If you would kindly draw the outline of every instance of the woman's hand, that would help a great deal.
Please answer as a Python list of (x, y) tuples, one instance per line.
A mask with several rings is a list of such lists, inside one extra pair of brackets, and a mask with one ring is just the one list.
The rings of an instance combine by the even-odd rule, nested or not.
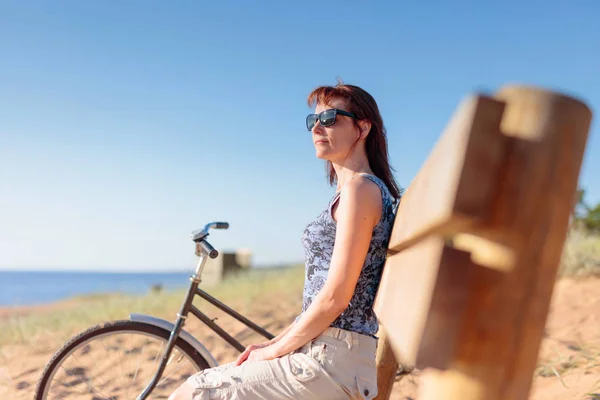
[(257, 344), (253, 344), (247, 347), (244, 351), (238, 358), (235, 365), (237, 366), (241, 365), (244, 361), (246, 361), (251, 353), (252, 352), (256, 350), (265, 348), (271, 345), (271, 343), (269, 342), (262, 342), (264, 343)]
[(277, 358), (279, 355), (276, 349), (277, 346), (272, 345), (261, 348), (257, 349), (251, 351), (247, 359), (248, 362), (254, 362), (266, 360), (271, 360)]

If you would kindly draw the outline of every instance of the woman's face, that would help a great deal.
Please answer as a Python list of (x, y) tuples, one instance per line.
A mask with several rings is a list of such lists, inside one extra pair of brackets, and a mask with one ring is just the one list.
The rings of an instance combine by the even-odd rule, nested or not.
[[(351, 150), (353, 145), (359, 138), (360, 134), (359, 130), (356, 126), (352, 117), (337, 114), (335, 122), (332, 126), (324, 127), (318, 121), (312, 129), (312, 137), (316, 152), (316, 156), (321, 159), (332, 161), (336, 161), (345, 159)], [(330, 104), (317, 104), (314, 114), (318, 114), (325, 110), (333, 108), (349, 111), (344, 100), (340, 99), (333, 99)]]

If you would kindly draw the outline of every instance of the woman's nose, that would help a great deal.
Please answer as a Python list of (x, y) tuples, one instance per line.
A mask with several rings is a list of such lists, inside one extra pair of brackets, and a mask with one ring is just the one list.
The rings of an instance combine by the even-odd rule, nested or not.
[(312, 129), (313, 134), (314, 133), (317, 133), (322, 134), (324, 131), (324, 127), (321, 125), (319, 120), (318, 119)]

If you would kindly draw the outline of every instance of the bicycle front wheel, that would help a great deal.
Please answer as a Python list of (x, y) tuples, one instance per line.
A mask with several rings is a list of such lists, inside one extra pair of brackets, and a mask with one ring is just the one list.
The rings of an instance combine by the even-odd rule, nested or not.
[[(123, 320), (97, 325), (75, 336), (56, 352), (46, 367), (38, 383), (35, 400), (65, 399), (106, 400), (124, 400), (135, 399), (153, 378), (157, 370), (169, 338), (170, 332), (158, 327), (143, 322)], [(148, 399), (165, 399), (191, 375), (209, 367), (208, 361), (186, 342), (178, 338), (157, 386), (152, 392)]]

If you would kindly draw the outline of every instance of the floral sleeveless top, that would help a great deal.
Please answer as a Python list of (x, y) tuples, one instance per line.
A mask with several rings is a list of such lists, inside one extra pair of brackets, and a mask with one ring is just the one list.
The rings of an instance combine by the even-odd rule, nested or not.
[[(347, 307), (330, 326), (357, 332), (374, 337), (379, 327), (373, 308), (374, 301), (381, 278), (383, 268), (386, 258), (389, 239), (395, 216), (395, 200), (382, 180), (374, 175), (362, 173), (363, 175), (378, 185), (381, 191), (382, 199), (382, 214), (380, 220), (373, 230), (371, 242), (353, 295)], [(336, 223), (332, 215), (332, 209), (340, 194), (338, 191), (330, 201), (327, 208), (320, 213), (317, 218), (307, 225), (301, 237), (305, 253), (305, 282), (304, 286), (302, 312), (306, 311), (314, 298), (323, 287), (327, 278), (336, 235)]]

